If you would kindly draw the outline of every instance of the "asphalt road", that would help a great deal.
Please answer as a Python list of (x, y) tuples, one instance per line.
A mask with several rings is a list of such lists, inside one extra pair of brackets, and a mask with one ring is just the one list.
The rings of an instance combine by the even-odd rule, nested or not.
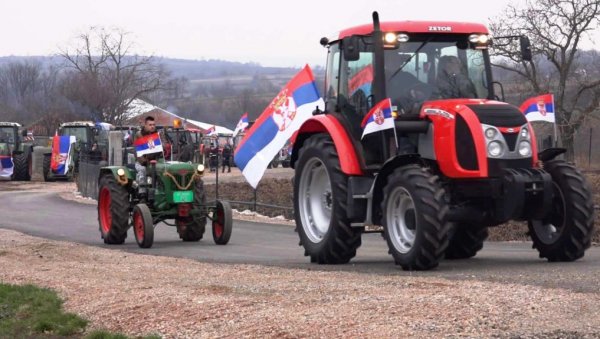
[(600, 289), (600, 247), (594, 247), (588, 250), (584, 258), (572, 263), (550, 263), (538, 258), (537, 251), (533, 250), (530, 243), (512, 242), (486, 242), (483, 250), (474, 258), (466, 260), (443, 261), (436, 270), (424, 272), (406, 272), (394, 265), (392, 257), (387, 254), (387, 246), (380, 234), (365, 234), (357, 255), (349, 264), (330, 266), (310, 264), (308, 258), (303, 256), (303, 249), (298, 246), (298, 237), (291, 226), (235, 221), (231, 242), (225, 246), (214, 245), (209, 226), (203, 240), (197, 243), (185, 243), (179, 240), (176, 230), (161, 223), (156, 227), (154, 246), (150, 249), (138, 249), (131, 229), (124, 245), (104, 245), (99, 235), (96, 206), (61, 199), (56, 193), (33, 191), (0, 191), (0, 228), (11, 229), (35, 236), (57, 240), (69, 241), (130, 252), (164, 256), (189, 258), (204, 262), (232, 264), (256, 264), (315, 270), (334, 270), (360, 272), (365, 274), (404, 275), (428, 277), (432, 276), (452, 279), (493, 281), (497, 282), (536, 285), (582, 292), (597, 293)]

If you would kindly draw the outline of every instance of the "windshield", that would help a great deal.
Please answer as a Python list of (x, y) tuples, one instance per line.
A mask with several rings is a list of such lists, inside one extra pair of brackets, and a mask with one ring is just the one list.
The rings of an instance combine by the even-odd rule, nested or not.
[(89, 141), (87, 130), (89, 130), (85, 127), (63, 127), (61, 131), (61, 135), (66, 136), (75, 136), (77, 141), (77, 142), (88, 143)]
[(470, 48), (465, 37), (452, 35), (425, 36), (406, 43), (402, 43), (398, 49), (385, 51), (386, 90), (393, 103), (405, 109), (410, 109), (411, 103), (422, 102), (426, 100), (464, 98), (488, 98), (487, 81), (486, 77), (484, 51)]
[(7, 143), (14, 144), (16, 139), (15, 138), (15, 128), (13, 127), (0, 127), (0, 143)]

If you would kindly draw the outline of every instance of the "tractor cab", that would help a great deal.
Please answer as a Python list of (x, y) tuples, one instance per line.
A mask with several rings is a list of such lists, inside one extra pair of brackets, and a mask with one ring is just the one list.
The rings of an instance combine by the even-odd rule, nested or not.
[(0, 155), (12, 155), (13, 150), (18, 149), (19, 139), (18, 132), (20, 125), (16, 123), (0, 123)]
[[(363, 128), (362, 123), (369, 110), (386, 97), (391, 99), (393, 115), (399, 126), (400, 132), (405, 129), (408, 134), (427, 130), (428, 126), (422, 108), (429, 103), (436, 102), (444, 107), (440, 100), (452, 100), (455, 107), (458, 99), (462, 103), (486, 103), (497, 98), (494, 92), (489, 51), (491, 41), (487, 28), (479, 23), (399, 21), (395, 22), (381, 22), (379, 30), (375, 30), (373, 24), (358, 26), (341, 31), (336, 39), (323, 38), (320, 43), (328, 48), (327, 71), (325, 82), (325, 92), (326, 112), (336, 114), (352, 138), (356, 147), (363, 151), (363, 167), (378, 169), (385, 161), (399, 153), (416, 153), (418, 141), (415, 137), (400, 136), (398, 145), (393, 141), (396, 137), (392, 130), (362, 137)], [(530, 46), (525, 38), (522, 45), (525, 54)]]

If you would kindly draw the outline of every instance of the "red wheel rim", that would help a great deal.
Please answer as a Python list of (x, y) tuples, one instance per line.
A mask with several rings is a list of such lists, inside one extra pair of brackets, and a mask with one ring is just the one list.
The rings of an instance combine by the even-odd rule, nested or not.
[(111, 195), (110, 191), (107, 187), (103, 187), (100, 193), (99, 204), (100, 221), (102, 232), (105, 234), (109, 233), (112, 225), (112, 217), (110, 209), (111, 205)]
[(222, 236), (224, 230), (223, 229), (223, 223), (224, 215), (223, 211), (220, 207), (217, 211), (217, 217), (215, 221), (213, 221), (213, 225), (214, 231), (216, 237), (219, 238)]
[(140, 212), (136, 210), (133, 215), (134, 228), (137, 239), (141, 242), (143, 241), (144, 237), (144, 230), (145, 224), (144, 226), (144, 221)]

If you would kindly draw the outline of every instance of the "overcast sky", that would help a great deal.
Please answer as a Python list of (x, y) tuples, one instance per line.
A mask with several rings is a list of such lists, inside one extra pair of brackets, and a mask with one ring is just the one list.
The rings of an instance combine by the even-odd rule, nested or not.
[(238, 0), (188, 1), (175, 0), (165, 1), (148, 0), (144, 1), (110, 0), (0, 0), (0, 56), (17, 55), (48, 55), (57, 53), (60, 47), (72, 45), (76, 35), (91, 26), (117, 27), (131, 33), (131, 38), (136, 44), (136, 51), (141, 54), (190, 59), (220, 59), (245, 62), (251, 61), (258, 62), (265, 66), (301, 66), (305, 63), (324, 65), (325, 50), (317, 43), (322, 36), (331, 36), (342, 28), (370, 22), (372, 10), (378, 10), (382, 21), (405, 20), (429, 20), (472, 21), (487, 24), (489, 18), (499, 15), (510, 0), (480, 1), (452, 0), (429, 0), (411, 1), (389, 0), (318, 0), (284, 1)]

